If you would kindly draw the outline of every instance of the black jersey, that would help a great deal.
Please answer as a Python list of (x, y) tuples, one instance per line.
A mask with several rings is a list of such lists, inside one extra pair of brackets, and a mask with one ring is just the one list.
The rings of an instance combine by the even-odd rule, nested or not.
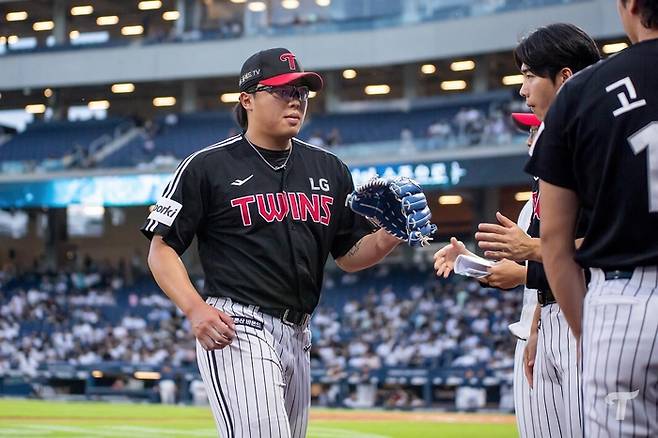
[(582, 246), (577, 250), (575, 260), (585, 267), (630, 269), (634, 267), (658, 264), (658, 128), (658, 38), (633, 45), (619, 54), (579, 72), (564, 84), (549, 111), (534, 148), (533, 156), (526, 167), (527, 171), (552, 184), (575, 191), (588, 222)]
[(184, 253), (196, 234), (200, 259), (206, 277), (204, 295), (226, 297), (241, 303), (273, 309), (290, 308), (311, 314), (319, 300), (324, 266), (329, 253), (335, 258), (342, 256), (360, 239), (372, 231), (370, 224), (345, 206), (345, 198), (354, 188), (348, 167), (333, 154), (295, 139), (287, 163), (278, 170), (266, 158), (277, 160), (275, 156), (264, 156), (239, 135), (197, 152), (182, 161), (153, 211), (141, 229), (149, 239), (156, 233), (179, 254)]
[[(545, 272), (543, 264), (539, 262), (528, 260), (527, 264), (526, 285), (527, 288), (540, 290), (545, 292), (551, 290)], [(532, 191), (532, 214), (530, 224), (527, 232), (530, 237), (536, 238), (540, 238), (540, 220), (541, 220), (539, 199), (540, 201), (539, 184), (537, 178), (533, 178)]]

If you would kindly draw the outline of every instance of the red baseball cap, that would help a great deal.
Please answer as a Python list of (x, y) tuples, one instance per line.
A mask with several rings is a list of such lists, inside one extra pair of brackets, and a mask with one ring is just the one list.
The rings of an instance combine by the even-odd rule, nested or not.
[(294, 54), (287, 49), (283, 48), (273, 48), (258, 52), (247, 59), (242, 66), (239, 81), (239, 87), (240, 91), (246, 91), (259, 84), (271, 86), (279, 86), (289, 84), (302, 85), (306, 86), (312, 91), (319, 91), (323, 86), (323, 82), (321, 76), (314, 72), (305, 72)]
[(531, 128), (540, 126), (542, 122), (538, 119), (536, 115), (532, 113), (512, 113), (511, 115), (513, 120), (518, 128), (524, 130), (528, 130)]

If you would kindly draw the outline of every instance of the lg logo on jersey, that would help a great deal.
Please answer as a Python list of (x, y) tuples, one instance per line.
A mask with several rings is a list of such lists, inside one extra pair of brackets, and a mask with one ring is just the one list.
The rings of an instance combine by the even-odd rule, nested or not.
[(321, 190), (327, 193), (330, 189), (329, 183), (328, 183), (327, 179), (323, 178), (319, 179), (318, 183), (319, 185), (320, 186), (316, 186), (313, 178), (309, 178), (311, 189), (312, 190), (316, 191), (317, 190)]
[(334, 202), (334, 198), (329, 196), (323, 195), (313, 194), (309, 197), (306, 193), (295, 193), (281, 192), (279, 193), (269, 193), (243, 196), (243, 197), (232, 199), (230, 203), (232, 207), (237, 207), (240, 211), (242, 222), (244, 226), (251, 226), (253, 222), (251, 217), (250, 204), (256, 204), (258, 213), (265, 221), (270, 223), (276, 221), (281, 222), (284, 218), (290, 214), (293, 220), (304, 221), (310, 220), (316, 223), (328, 226), (331, 219), (331, 211), (330, 207)]
[(605, 398), (606, 404), (612, 405), (617, 401), (616, 420), (620, 421), (624, 420), (625, 416), (626, 408), (626, 403), (631, 400), (637, 397), (639, 393), (639, 390), (632, 392), (617, 392), (609, 393)]

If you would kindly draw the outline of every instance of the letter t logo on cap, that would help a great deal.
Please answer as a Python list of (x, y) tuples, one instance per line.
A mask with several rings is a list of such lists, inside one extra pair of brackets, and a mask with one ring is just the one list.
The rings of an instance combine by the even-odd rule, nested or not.
[(288, 62), (290, 70), (296, 70), (296, 68), (295, 55), (289, 52), (288, 53), (284, 53), (280, 55), (280, 60), (283, 62)]

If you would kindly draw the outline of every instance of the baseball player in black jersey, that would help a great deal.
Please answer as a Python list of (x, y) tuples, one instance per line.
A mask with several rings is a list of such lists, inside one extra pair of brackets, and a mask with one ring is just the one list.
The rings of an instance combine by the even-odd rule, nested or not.
[[(618, 54), (581, 72), (565, 84), (550, 109), (526, 170), (540, 177), (542, 220), (541, 237), (544, 263), (551, 288), (573, 332), (582, 344), (584, 431), (587, 437), (639, 437), (658, 436), (658, 262), (658, 101), (658, 2), (651, 0), (618, 0), (618, 9), (627, 34), (634, 45)], [(580, 207), (588, 219), (582, 245), (576, 249), (572, 241)], [(582, 268), (590, 268), (591, 278), (587, 294)]]
[[(481, 223), (475, 237), (487, 257), (497, 260), (484, 281), (491, 286), (505, 289), (525, 285), (524, 295), (535, 294), (534, 301), (524, 296), (524, 308), (519, 326), (510, 328), (519, 339), (515, 356), (515, 407), (520, 437), (582, 436), (579, 378), (575, 338), (570, 332), (567, 322), (552, 296), (544, 271), (539, 237), (540, 219), (538, 180), (533, 182), (533, 195), (527, 207), (530, 211), (528, 222), (518, 220), (518, 225), (498, 212), (498, 224)], [(539, 121), (543, 119), (560, 88), (573, 74), (598, 61), (600, 57), (596, 44), (585, 32), (574, 25), (559, 23), (537, 29), (522, 40), (514, 51), (515, 60), (524, 78), (520, 93)], [(441, 275), (452, 258), (448, 256), (455, 249), (442, 250), (437, 253), (435, 267)], [(539, 123), (526, 116), (514, 115), (516, 123), (530, 127)], [(541, 319), (541, 330), (537, 329)]]
[[(304, 71), (291, 51), (280, 48), (258, 52), (244, 62), (239, 80), (240, 102), (236, 107), (237, 120), (245, 132), (196, 152), (182, 161), (141, 231), (152, 240), (148, 260), (156, 281), (188, 318), (197, 341), (197, 360), (221, 437), (305, 437), (310, 397), (310, 315), (318, 303), (325, 263), (330, 253), (344, 271), (356, 271), (376, 264), (398, 245), (400, 240), (382, 229), (374, 233), (369, 222), (346, 207), (346, 197), (354, 190), (349, 168), (333, 154), (294, 138), (303, 124), (309, 91), (321, 90), (322, 80), (316, 73)], [(205, 276), (204, 301), (191, 284), (179, 258), (196, 235), (198, 239), (198, 250)], [(415, 201), (425, 201), (423, 193), (416, 194)]]

